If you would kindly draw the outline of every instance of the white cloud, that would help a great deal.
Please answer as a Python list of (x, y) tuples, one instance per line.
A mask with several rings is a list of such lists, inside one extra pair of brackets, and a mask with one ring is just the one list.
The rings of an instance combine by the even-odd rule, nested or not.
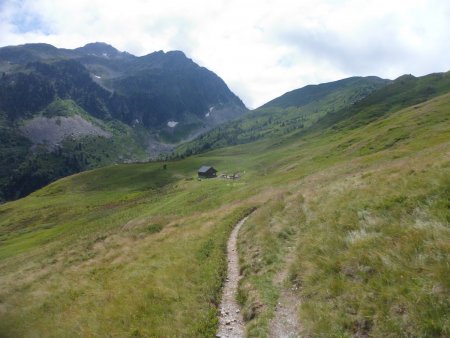
[(310, 83), (317, 83), (354, 75), (375, 75), (392, 78), (408, 72), (417, 75), (450, 69), (450, 3), (445, 0), (411, 0), (407, 1), (365, 0), (294, 1), (290, 0), (218, 0), (213, 1), (195, 0), (168, 0), (162, 1), (144, 0), (111, 1), (105, 0), (4, 0), (0, 5), (0, 46), (34, 42), (48, 42), (58, 47), (75, 48), (94, 41), (104, 41), (136, 55), (143, 55), (156, 50), (181, 49), (196, 62), (215, 72), (251, 107), (255, 107), (285, 92)]

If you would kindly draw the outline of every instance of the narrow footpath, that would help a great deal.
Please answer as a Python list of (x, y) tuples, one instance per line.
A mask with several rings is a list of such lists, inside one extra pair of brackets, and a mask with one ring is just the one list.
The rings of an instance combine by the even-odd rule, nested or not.
[(287, 282), (289, 267), (294, 259), (294, 254), (293, 247), (291, 247), (290, 251), (285, 260), (284, 267), (279, 274), (275, 277), (274, 282), (279, 288), (281, 292), (275, 310), (274, 316), (269, 324), (269, 337), (278, 338), (299, 338), (304, 337), (302, 334), (303, 329), (298, 321), (298, 311), (300, 304), (295, 288)]
[(302, 330), (297, 319), (299, 305), (298, 296), (295, 295), (294, 290), (283, 286), (275, 311), (274, 317), (271, 321), (269, 327), (269, 337), (280, 338), (299, 338), (304, 336), (301, 334)]
[(231, 234), (227, 244), (228, 271), (223, 291), (222, 300), (220, 306), (220, 317), (219, 328), (216, 337), (224, 338), (226, 337), (241, 338), (245, 337), (245, 327), (240, 308), (236, 300), (238, 285), (240, 279), (239, 264), (237, 249), (237, 237), (240, 229), (247, 219), (248, 216), (244, 218), (236, 225)]

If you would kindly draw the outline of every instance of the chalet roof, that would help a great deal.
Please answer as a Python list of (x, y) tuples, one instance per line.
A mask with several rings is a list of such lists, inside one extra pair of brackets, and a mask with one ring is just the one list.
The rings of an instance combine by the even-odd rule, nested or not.
[(197, 171), (200, 173), (206, 173), (211, 169), (215, 171), (218, 171), (216, 170), (211, 166), (203, 166)]

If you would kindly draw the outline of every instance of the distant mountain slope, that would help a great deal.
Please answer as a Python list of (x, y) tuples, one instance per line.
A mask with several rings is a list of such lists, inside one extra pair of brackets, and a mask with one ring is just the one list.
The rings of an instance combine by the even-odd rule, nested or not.
[[(113, 117), (127, 124), (142, 123), (147, 128), (158, 130), (167, 126), (167, 122), (173, 120), (179, 123), (178, 127), (189, 124), (194, 132), (242, 114), (246, 109), (241, 100), (229, 90), (224, 81), (211, 71), (199, 66), (179, 51), (155, 52), (138, 58), (128, 53), (120, 52), (113, 47), (104, 43), (93, 43), (74, 50), (60, 49), (44, 44), (31, 44), (0, 48), (0, 69), (3, 73), (2, 84), (1, 110), (16, 117), (22, 115), (25, 104), (27, 113), (33, 113), (50, 103), (54, 97), (72, 99), (90, 114), (100, 118)], [(22, 97), (21, 103), (16, 97)]]
[[(145, 160), (171, 148), (167, 143), (176, 143), (193, 137), (223, 122), (241, 115), (247, 110), (242, 102), (217, 75), (205, 68), (199, 66), (179, 51), (165, 52), (159, 51), (138, 58), (104, 43), (92, 43), (73, 50), (57, 48), (47, 44), (30, 44), (0, 48), (0, 126), (3, 132), (0, 150), (2, 169), (0, 173), (0, 200), (19, 197), (62, 176), (104, 164), (127, 161)], [(51, 146), (35, 147), (46, 140)], [(92, 119), (103, 126), (92, 126)], [(58, 142), (50, 136), (58, 134)], [(69, 117), (70, 110), (78, 112)], [(52, 111), (53, 117), (44, 116)]]
[(339, 111), (354, 104), (376, 90), (388, 84), (391, 81), (372, 76), (370, 77), (353, 77), (333, 82), (307, 86), (287, 93), (271, 101), (259, 108), (244, 115), (237, 119), (224, 124), (188, 143), (179, 147), (178, 154), (187, 155), (215, 148), (254, 141), (261, 138), (270, 137), (277, 137), (298, 130), (304, 130), (329, 113)]
[(286, 93), (281, 96), (270, 101), (261, 106), (260, 108), (278, 107), (282, 108), (304, 106), (312, 102), (323, 100), (327, 100), (328, 96), (328, 101), (337, 100), (347, 100), (350, 104), (355, 102), (366, 96), (374, 90), (390, 82), (390, 80), (383, 79), (373, 76), (367, 77), (352, 77), (332, 82), (324, 83), (316, 85), (309, 85)]
[(352, 127), (353, 128), (366, 124), (372, 121), (402, 108), (421, 103), (450, 91), (450, 71), (443, 73), (436, 73), (427, 75), (420, 77), (415, 77), (411, 75), (405, 75), (401, 76), (389, 84), (372, 93), (362, 100), (353, 105), (336, 112), (332, 112), (328, 114), (311, 129), (316, 130), (320, 130), (327, 127), (340, 128)]
[[(287, 101), (285, 95), (271, 101), (268, 107), (255, 110), (244, 115), (240, 118), (222, 125), (188, 143), (181, 145), (177, 150), (177, 155), (182, 156), (206, 151), (210, 149), (254, 141), (261, 138), (270, 137), (277, 137), (284, 134), (292, 133), (293, 137), (315, 132), (321, 133), (328, 128), (339, 129), (355, 128), (366, 124), (400, 109), (420, 103), (450, 91), (450, 72), (425, 75), (421, 77), (415, 77), (411, 75), (403, 75), (393, 81), (382, 80), (376, 77), (360, 78), (350, 78), (328, 84), (309, 86), (290, 92)], [(271, 105), (278, 104), (282, 106), (294, 102), (305, 105), (294, 107), (282, 108)], [(361, 82), (365, 79), (369, 81), (364, 88)], [(300, 93), (305, 93), (306, 98), (301, 97)]]

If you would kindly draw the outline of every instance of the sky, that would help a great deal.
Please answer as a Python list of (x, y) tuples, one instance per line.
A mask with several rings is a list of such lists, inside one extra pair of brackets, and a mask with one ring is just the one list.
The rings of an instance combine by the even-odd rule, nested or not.
[(91, 42), (106, 42), (121, 50), (140, 56), (159, 50), (181, 50), (194, 61), (218, 74), (249, 108), (255, 108), (286, 92), (306, 85), (332, 81), (351, 76), (373, 75), (393, 79), (403, 74), (422, 75), (450, 70), (450, 0), (410, 0), (406, 1), (386, 0), (165, 0), (128, 0), (124, 1), (98, 0), (0, 0), (0, 46), (39, 42), (45, 42), (61, 48), (76, 48)]

